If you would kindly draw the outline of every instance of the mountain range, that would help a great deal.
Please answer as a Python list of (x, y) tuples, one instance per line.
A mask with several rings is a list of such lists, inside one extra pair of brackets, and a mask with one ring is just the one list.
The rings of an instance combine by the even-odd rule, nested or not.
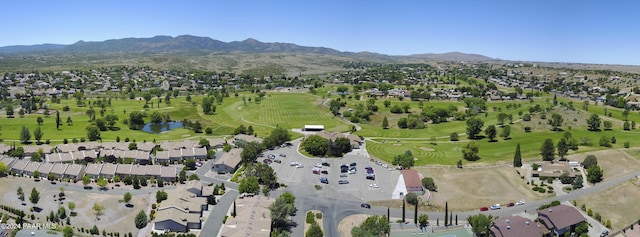
[(149, 38), (132, 38), (114, 39), (97, 42), (91, 42), (79, 41), (71, 45), (47, 44), (23, 46), (10, 46), (0, 47), (0, 55), (41, 54), (51, 53), (88, 54), (115, 53), (153, 53), (176, 52), (195, 52), (200, 51), (204, 52), (231, 53), (305, 53), (363, 58), (388, 58), (407, 57), (411, 59), (464, 61), (482, 61), (495, 59), (481, 55), (453, 52), (441, 54), (418, 54), (406, 56), (392, 56), (368, 52), (344, 52), (324, 47), (314, 47), (302, 46), (290, 43), (266, 43), (250, 38), (242, 41), (224, 42), (207, 37), (202, 37), (187, 35), (182, 35), (177, 37), (165, 36), (157, 36)]

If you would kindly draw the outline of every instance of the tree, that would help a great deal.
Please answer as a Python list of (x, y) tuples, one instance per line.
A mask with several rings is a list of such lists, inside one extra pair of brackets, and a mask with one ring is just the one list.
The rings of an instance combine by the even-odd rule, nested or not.
[(630, 123), (627, 121), (625, 121), (623, 125), (623, 129), (626, 130), (630, 130)]
[(448, 223), (448, 214), (449, 216), (448, 209), (448, 202), (445, 202), (445, 216), (444, 221), (445, 221), (444, 225), (447, 226), (451, 223)]
[(583, 167), (586, 169), (590, 168), (590, 167), (598, 165), (598, 161), (596, 156), (594, 155), (589, 155), (584, 159), (583, 163)]
[(484, 237), (489, 236), (490, 227), (492, 223), (493, 219), (492, 215), (486, 216), (482, 214), (477, 214), (479, 215), (469, 216), (468, 221), (469, 223), (472, 227), (472, 232), (476, 234), (477, 236), (481, 236)]
[(480, 119), (475, 117), (471, 117), (473, 118), (469, 118), (466, 122), (467, 128), (467, 135), (468, 135), (470, 139), (476, 139), (476, 135), (480, 133), (482, 130), (483, 125), (484, 127), (484, 122)]
[(603, 170), (597, 165), (596, 165), (589, 167), (587, 170), (587, 181), (593, 184), (600, 182), (603, 178)]
[(576, 176), (573, 182), (573, 188), (575, 189), (579, 189), (583, 187), (583, 179), (582, 175), (577, 175), (579, 176)]
[(418, 205), (418, 198), (417, 194), (410, 192), (412, 193), (408, 193), (405, 195), (405, 199), (407, 202), (408, 203), (412, 205)]
[(7, 117), (9, 118), (13, 118), (14, 113), (14, 109), (13, 105), (7, 105), (7, 107), (5, 107)]
[(516, 150), (514, 155), (513, 166), (516, 167), (521, 167), (522, 165), (522, 159), (521, 154), (520, 143), (517, 143)]
[(437, 186), (434, 181), (433, 178), (429, 177), (424, 177), (421, 181), (424, 188), (430, 191), (437, 191)]
[(35, 206), (39, 201), (40, 197), (39, 193), (40, 194), (34, 187), (31, 191), (30, 198), (29, 197), (30, 202)]
[(101, 138), (101, 136), (99, 128), (95, 125), (90, 125), (86, 127), (87, 135), (87, 139), (88, 137), (89, 141), (93, 141), (100, 140)]
[(256, 194), (259, 192), (260, 188), (258, 180), (258, 178), (253, 176), (249, 176), (244, 178), (240, 181), (240, 182), (238, 186), (238, 191), (241, 193), (252, 193)]
[(6, 175), (9, 171), (9, 170), (6, 164), (2, 162), (0, 162), (0, 177), (2, 177)]
[(307, 237), (323, 237), (324, 235), (324, 234), (321, 228), (318, 224), (318, 223), (314, 221), (308, 230), (305, 235)]
[(132, 196), (130, 192), (126, 192), (124, 195), (123, 200), (126, 204), (129, 204), (130, 200), (131, 200)]
[(240, 155), (243, 163), (246, 164), (250, 164), (254, 162), (257, 158), (259, 153), (262, 151), (262, 147), (260, 143), (254, 142), (248, 142), (244, 147)]
[(464, 159), (470, 161), (476, 161), (480, 159), (481, 158), (478, 153), (479, 153), (479, 148), (477, 144), (476, 143), (472, 141), (464, 145), (462, 150), (463, 156)]
[(60, 117), (59, 112), (56, 112), (56, 130), (59, 130), (59, 126), (63, 124), (62, 123)]
[(383, 119), (382, 124), (383, 129), (388, 129), (389, 125), (389, 123), (387, 118), (386, 115)]
[(36, 139), (37, 143), (40, 143), (40, 141), (44, 134), (42, 131), (40, 126), (37, 126), (39, 127), (35, 127), (37, 128), (35, 129), (33, 134), (35, 139)]
[(511, 126), (507, 125), (503, 127), (500, 136), (503, 137), (504, 140), (506, 140), (510, 139), (510, 127)]
[(39, 116), (38, 118), (37, 116), (37, 121), (38, 125), (42, 125), (44, 121), (43, 122), (43, 118)]
[(541, 155), (544, 161), (553, 161), (555, 157), (554, 158), (555, 152), (555, 147), (553, 142), (552, 139), (548, 138), (543, 142), (543, 143), (542, 147), (540, 149)]
[(496, 127), (494, 125), (490, 125), (485, 129), (485, 133), (489, 139), (490, 143), (492, 141), (496, 141), (493, 139), (495, 139), (497, 132)]
[(85, 187), (86, 186), (91, 182), (91, 178), (90, 176), (85, 174), (82, 178), (82, 183)]
[(406, 150), (404, 154), (399, 155), (395, 156), (393, 161), (392, 164), (401, 166), (404, 169), (408, 169), (414, 166), (414, 159), (410, 150)]
[(289, 226), (289, 217), (294, 215), (297, 211), (294, 203), (291, 203), (291, 198), (289, 197), (290, 193), (286, 195), (284, 193), (276, 199), (276, 201), (269, 206), (269, 211), (270, 209), (273, 228), (283, 230), (288, 230)]
[(611, 130), (613, 125), (611, 121), (604, 121), (603, 123), (605, 130)]
[(20, 187), (18, 187), (17, 192), (18, 199), (22, 201), (23, 203), (25, 199), (25, 198), (23, 189)]
[(428, 226), (428, 222), (429, 218), (427, 214), (421, 214), (418, 219), (418, 223), (419, 223), (421, 228), (424, 228)]
[(147, 216), (143, 210), (139, 210), (141, 211), (136, 215), (135, 220), (135, 224), (136, 228), (141, 229), (145, 227), (147, 225), (148, 221)]
[(354, 227), (351, 231), (352, 237), (362, 237), (381, 236), (385, 236), (390, 233), (390, 226), (389, 222), (385, 216), (373, 215), (369, 217), (359, 226)]
[(565, 155), (568, 153), (569, 147), (566, 139), (565, 138), (561, 138), (557, 145), (557, 152), (560, 158), (560, 160), (564, 160), (565, 159)]
[(166, 191), (162, 190), (158, 190), (156, 193), (156, 201), (157, 203), (161, 203), (163, 201), (168, 199), (168, 193)]
[(39, 179), (40, 177), (40, 172), (37, 170), (36, 169), (33, 173), (33, 177), (36, 179)]
[(553, 113), (551, 117), (548, 121), (548, 124), (552, 126), (552, 130), (554, 131), (558, 131), (559, 129), (560, 126), (561, 128), (563, 121), (563, 116), (557, 113)]
[(328, 140), (320, 136), (316, 135), (312, 135), (308, 137), (303, 141), (302, 145), (305, 151), (314, 156), (322, 156), (326, 154), (328, 149)]
[(500, 125), (504, 125), (504, 121), (508, 118), (508, 115), (505, 113), (500, 113), (497, 115), (498, 121), (498, 122)]
[(100, 177), (96, 183), (100, 188), (101, 189), (105, 189), (106, 185), (107, 187), (108, 181), (104, 178)]
[(66, 226), (62, 229), (63, 235), (63, 237), (73, 237), (74, 235), (74, 231), (72, 227), (68, 225)]
[(106, 116), (105, 119), (108, 125), (110, 130), (113, 130), (114, 128), (115, 123), (119, 120), (118, 116), (113, 114), (110, 114)]
[(29, 130), (26, 126), (23, 126), (21, 130), (20, 137), (20, 139), (23, 144), (27, 144), (31, 138), (31, 134)]
[(598, 114), (593, 113), (587, 120), (588, 130), (591, 131), (596, 131), (600, 130), (600, 127), (601, 121), (598, 115)]

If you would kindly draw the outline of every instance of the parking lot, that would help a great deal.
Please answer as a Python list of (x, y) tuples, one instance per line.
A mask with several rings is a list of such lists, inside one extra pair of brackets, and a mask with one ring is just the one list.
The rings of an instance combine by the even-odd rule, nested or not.
[[(281, 160), (281, 163), (274, 162), (269, 165), (275, 170), (278, 175), (279, 182), (284, 183), (290, 186), (295, 185), (321, 185), (324, 190), (330, 190), (353, 196), (364, 201), (381, 200), (390, 199), (399, 177), (401, 173), (397, 170), (389, 169), (370, 161), (363, 152), (357, 149), (341, 158), (307, 158), (300, 154), (297, 149), (300, 142), (297, 140), (292, 142), (293, 146), (264, 151), (262, 156), (257, 160), (261, 162), (272, 153), (277, 160)], [(356, 170), (355, 174), (341, 173), (340, 166), (343, 164), (349, 165), (355, 163)], [(366, 179), (366, 174), (365, 167), (373, 167), (375, 174), (375, 180)], [(313, 168), (319, 169), (321, 171), (326, 171), (326, 174), (313, 174)], [(328, 184), (319, 182), (321, 177), (327, 177)], [(339, 184), (339, 180), (348, 180), (348, 184)], [(292, 165), (291, 161), (301, 165), (302, 167)]]

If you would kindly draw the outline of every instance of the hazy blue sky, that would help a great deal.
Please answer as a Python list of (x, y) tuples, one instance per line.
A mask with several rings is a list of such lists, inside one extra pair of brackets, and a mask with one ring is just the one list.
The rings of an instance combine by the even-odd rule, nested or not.
[(156, 0), (104, 1), (82, 0), (43, 1), (21, 0), (17, 1), (0, 1), (2, 23), (0, 27), (0, 46), (51, 43), (70, 44), (80, 40), (91, 41), (130, 37), (151, 37), (157, 35), (176, 36), (186, 34), (209, 37), (227, 42), (254, 38), (264, 42), (284, 42), (307, 46), (323, 46), (350, 52), (368, 51), (394, 55), (403, 55), (425, 53), (441, 53), (453, 51), (482, 54), (490, 57), (513, 60), (549, 61), (640, 65), (640, 1), (544, 0), (527, 1), (523, 0), (484, 0), (382, 1), (368, 0), (356, 1), (342, 0), (250, 1), (206, 0), (198, 1)]

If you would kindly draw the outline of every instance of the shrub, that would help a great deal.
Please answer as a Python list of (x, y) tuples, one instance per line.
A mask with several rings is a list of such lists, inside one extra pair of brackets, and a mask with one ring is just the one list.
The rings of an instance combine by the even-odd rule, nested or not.
[(314, 216), (315, 215), (311, 212), (307, 212), (306, 217), (306, 223), (311, 224), (316, 223)]
[(555, 192), (554, 191), (553, 189), (549, 189), (548, 191), (547, 189), (547, 193), (551, 194)]
[(316, 218), (318, 219), (322, 219), (323, 215), (323, 214), (319, 212), (317, 213), (316, 214)]
[(223, 219), (222, 223), (225, 224), (228, 218), (228, 217), (226, 214)]
[(529, 126), (527, 126), (523, 129), (525, 129), (525, 132), (531, 132), (531, 127)]
[(624, 144), (624, 148), (630, 148), (630, 144), (627, 140)]

